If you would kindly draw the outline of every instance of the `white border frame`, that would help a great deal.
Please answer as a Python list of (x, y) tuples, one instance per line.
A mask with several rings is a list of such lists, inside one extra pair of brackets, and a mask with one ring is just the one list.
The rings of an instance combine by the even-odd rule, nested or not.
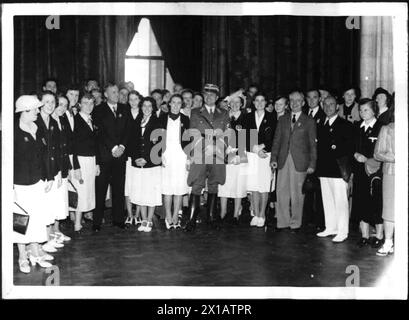
[(147, 3), (59, 3), (3, 4), (2, 21), (2, 110), (2, 200), (2, 213), (10, 213), (13, 209), (13, 121), (14, 103), (13, 99), (14, 69), (14, 42), (13, 15), (132, 15), (208, 15), (220, 16), (239, 15), (347, 16), (393, 16), (394, 40), (394, 70), (396, 98), (396, 172), (396, 227), (395, 238), (398, 245), (395, 250), (394, 262), (381, 279), (378, 286), (367, 288), (354, 287), (346, 288), (248, 287), (91, 287), (69, 286), (63, 287), (13, 286), (13, 248), (7, 240), (12, 238), (11, 222), (12, 214), (2, 214), (2, 261), (3, 297), (7, 299), (32, 298), (79, 298), (83, 299), (98, 298), (127, 299), (131, 298), (148, 299), (193, 299), (197, 298), (228, 299), (242, 298), (251, 299), (277, 298), (320, 299), (407, 299), (407, 276), (408, 210), (408, 169), (407, 84), (408, 66), (407, 3), (243, 3), (159, 3)]

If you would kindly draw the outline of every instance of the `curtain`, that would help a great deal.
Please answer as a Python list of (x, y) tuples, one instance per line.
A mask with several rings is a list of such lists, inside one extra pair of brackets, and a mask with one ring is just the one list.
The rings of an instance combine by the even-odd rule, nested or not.
[(46, 17), (38, 16), (15, 16), (14, 21), (15, 61), (14, 82), (15, 96), (39, 91), (43, 80), (49, 77), (53, 77), (58, 79), (60, 89), (70, 84), (82, 85), (84, 80), (88, 78), (96, 78), (102, 86), (108, 81), (113, 81), (117, 83), (124, 80), (124, 65), (125, 53), (130, 44), (139, 24), (140, 17), (126, 16), (60, 16), (60, 29), (48, 30), (45, 26)]
[(315, 86), (324, 85), (338, 89), (350, 84), (359, 84), (359, 30), (350, 30), (345, 27), (345, 17), (305, 17), (283, 16), (231, 17), (205, 17), (203, 24), (203, 72), (202, 82), (213, 82), (220, 85), (222, 95), (226, 95), (240, 88), (246, 88), (252, 83), (258, 83), (262, 90), (273, 95), (284, 94), (295, 87), (305, 89)]
[(361, 18), (360, 29), (361, 27), (361, 55), (360, 59), (361, 67), (361, 75), (360, 80), (363, 97), (371, 97), (377, 87), (382, 87), (386, 89), (390, 92), (394, 91), (393, 56), (393, 38), (392, 17), (376, 17), (366, 16)]
[(175, 83), (180, 83), (186, 88), (197, 90), (201, 90), (201, 80), (202, 66), (201, 62), (202, 56), (202, 17), (192, 16), (147, 16), (150, 21), (152, 29), (154, 33), (166, 64)]

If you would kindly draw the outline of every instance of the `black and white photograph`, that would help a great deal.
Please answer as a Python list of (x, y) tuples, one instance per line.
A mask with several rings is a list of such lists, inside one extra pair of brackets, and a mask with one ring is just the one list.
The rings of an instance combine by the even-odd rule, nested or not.
[[(2, 92), (1, 99), (2, 298), (9, 299), (275, 299), (408, 299), (408, 30), (407, 3), (334, 3), (248, 2), (78, 3), (10, 3), (1, 5)], [(251, 314), (251, 304), (234, 309), (217, 307), (217, 314)], [(164, 306), (154, 314), (174, 314)], [(178, 310), (188, 317), (199, 310)]]

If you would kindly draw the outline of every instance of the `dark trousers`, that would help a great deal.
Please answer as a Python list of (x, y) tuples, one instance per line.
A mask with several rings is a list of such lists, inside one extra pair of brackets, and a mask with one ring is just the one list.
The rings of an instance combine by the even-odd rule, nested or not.
[(126, 163), (122, 160), (114, 159), (108, 162), (100, 164), (100, 175), (96, 177), (96, 207), (93, 219), (95, 226), (100, 226), (104, 215), (105, 202), (108, 185), (111, 184), (112, 196), (112, 219), (113, 223), (123, 223), (125, 215), (124, 204), (124, 195), (125, 173)]

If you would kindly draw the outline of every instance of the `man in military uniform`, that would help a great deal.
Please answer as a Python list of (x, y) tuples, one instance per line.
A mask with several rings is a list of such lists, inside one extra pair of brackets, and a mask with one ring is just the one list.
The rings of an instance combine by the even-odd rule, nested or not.
[(219, 87), (213, 84), (205, 84), (203, 92), (205, 105), (200, 108), (191, 111), (190, 126), (191, 134), (200, 137), (193, 142), (194, 154), (191, 158), (190, 168), (188, 178), (188, 185), (192, 187), (189, 204), (189, 220), (185, 228), (186, 231), (193, 231), (196, 226), (196, 220), (200, 210), (200, 196), (207, 178), (208, 191), (207, 208), (207, 220), (215, 225), (217, 219), (215, 210), (218, 190), (218, 184), (225, 184), (226, 174), (226, 170), (224, 161), (228, 137), (226, 137), (226, 131), (229, 127), (229, 117), (227, 111), (216, 106), (216, 103), (219, 96)]

